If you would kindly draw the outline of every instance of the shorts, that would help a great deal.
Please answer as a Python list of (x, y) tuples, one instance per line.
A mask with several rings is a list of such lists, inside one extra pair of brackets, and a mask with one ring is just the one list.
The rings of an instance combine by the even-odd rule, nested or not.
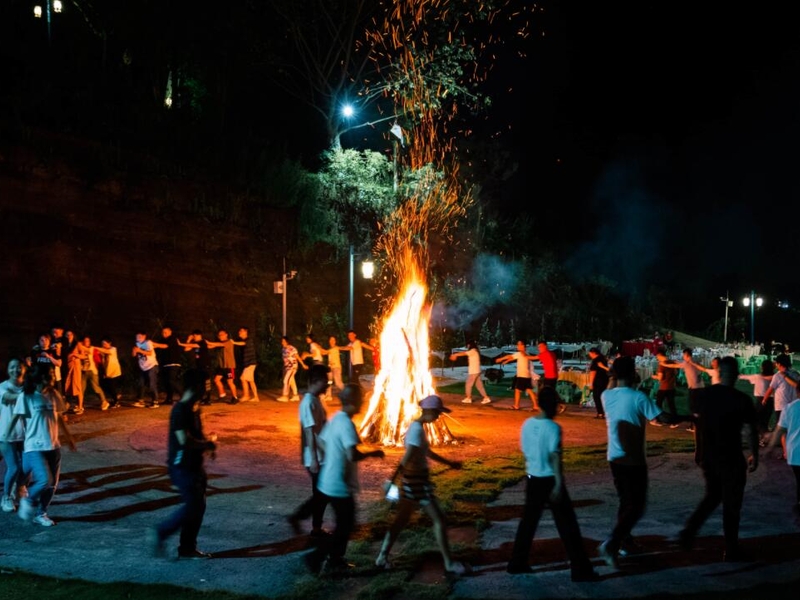
[(254, 373), (257, 365), (249, 365), (244, 368), (241, 375), (241, 380), (243, 381), (254, 382)]
[(514, 377), (513, 384), (513, 389), (523, 391), (527, 390), (532, 389), (532, 381), (530, 377)]
[(430, 480), (429, 473), (419, 473), (417, 474), (404, 472), (402, 477), (401, 494), (402, 498), (418, 502), (422, 505), (429, 504), (433, 495), (434, 487)]
[(216, 376), (219, 377), (230, 380), (235, 380), (235, 369), (229, 368), (218, 368), (216, 371)]

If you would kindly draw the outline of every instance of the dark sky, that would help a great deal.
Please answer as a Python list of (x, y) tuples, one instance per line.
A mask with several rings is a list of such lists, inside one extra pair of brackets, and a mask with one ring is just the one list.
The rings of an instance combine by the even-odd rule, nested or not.
[(717, 299), (728, 291), (737, 300), (754, 288), (772, 305), (781, 299), (800, 303), (797, 280), (798, 226), (797, 139), (800, 132), (800, 37), (789, 9), (778, 3), (744, 5), (716, 2), (547, 2), (535, 30), (528, 59), (500, 73), (511, 82), (519, 74), (515, 92), (500, 101), (498, 114), (514, 115), (513, 141), (523, 165), (510, 191), (520, 209), (542, 216), (549, 241), (570, 253), (570, 267), (577, 272), (606, 274), (628, 290), (640, 292), (653, 282), (672, 289), (701, 323), (722, 317), (724, 305)]

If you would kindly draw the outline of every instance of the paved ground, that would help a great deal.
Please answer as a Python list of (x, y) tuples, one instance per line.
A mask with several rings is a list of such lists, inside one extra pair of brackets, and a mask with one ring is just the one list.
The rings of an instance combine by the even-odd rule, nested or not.
[[(281, 404), (272, 400), (277, 394), (264, 392), (261, 404), (214, 405), (205, 410), (206, 430), (218, 432), (221, 442), (218, 460), (209, 464), (212, 487), (199, 545), (216, 556), (210, 561), (176, 561), (150, 558), (145, 541), (146, 528), (166, 516), (176, 503), (164, 466), (168, 409), (149, 410), (126, 407), (105, 412), (90, 408), (70, 424), (80, 444), (77, 454), (65, 450), (61, 485), (49, 513), (59, 524), (49, 529), (23, 522), (12, 514), (0, 513), (0, 566), (61, 577), (74, 577), (98, 581), (161, 582), (205, 590), (220, 590), (276, 596), (290, 592), (307, 576), (301, 558), (306, 546), (305, 537), (294, 537), (284, 518), (307, 495), (309, 483), (298, 462), (297, 404)], [(702, 494), (702, 480), (689, 455), (671, 455), (651, 460), (650, 508), (634, 532), (642, 552), (623, 561), (618, 573), (596, 562), (603, 581), (591, 584), (571, 584), (559, 539), (548, 515), (541, 524), (532, 553), (536, 575), (510, 576), (504, 572), (522, 502), (521, 484), (507, 490), (489, 507), (490, 525), (482, 534), (482, 554), (473, 561), (474, 573), (453, 583), (453, 598), (631, 598), (663, 593), (681, 594), (748, 588), (762, 582), (791, 582), (800, 575), (800, 530), (790, 511), (795, 482), (785, 462), (768, 458), (748, 480), (741, 532), (745, 548), (757, 558), (753, 563), (729, 564), (722, 562), (721, 517), (716, 513), (703, 530), (695, 552), (679, 552), (670, 541)], [(454, 410), (450, 427), (463, 443), (443, 451), (461, 459), (516, 453), (519, 426), (529, 413), (507, 410), (509, 399), (488, 407), (460, 404), (460, 396), (444, 396)], [(567, 478), (587, 546), (592, 550), (607, 535), (616, 511), (616, 498), (607, 470)], [(368, 461), (363, 464), (359, 521), (369, 520), (381, 503), (380, 484), (399, 458), (399, 450), (389, 449), (386, 461)], [(567, 444), (603, 442), (603, 422), (591, 418), (593, 410), (572, 408), (561, 419)], [(426, 578), (441, 578), (441, 563), (433, 552)], [(688, 433), (654, 427), (648, 433), (651, 439)], [(469, 537), (470, 531), (452, 531), (453, 538)]]

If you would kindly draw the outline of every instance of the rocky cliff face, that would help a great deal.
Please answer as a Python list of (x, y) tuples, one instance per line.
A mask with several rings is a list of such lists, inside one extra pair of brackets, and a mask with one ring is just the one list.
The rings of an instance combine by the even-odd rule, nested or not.
[[(0, 225), (4, 257), (0, 277), (0, 363), (5, 364), (8, 357), (28, 352), (39, 334), (57, 321), (98, 341), (103, 334), (111, 334), (122, 355), (130, 348), (137, 328), (155, 334), (163, 322), (170, 322), (181, 336), (199, 327), (211, 338), (220, 326), (235, 331), (243, 324), (262, 337), (281, 335), (282, 297), (273, 291), (273, 282), (281, 278), (284, 256), (294, 254), (289, 243), (296, 226), (292, 212), (259, 207), (231, 206), (231, 210), (248, 211), (246, 216), (265, 224), (260, 228), (228, 225), (223, 215), (217, 222), (197, 216), (198, 210), (188, 210), (192, 203), (215, 192), (194, 183), (163, 181), (132, 186), (113, 180), (88, 185), (60, 165), (37, 163), (31, 167), (0, 153)], [(290, 258), (286, 268), (299, 270), (298, 278), (289, 283), (287, 319), (288, 332), (300, 345), (309, 327), (322, 339), (337, 331), (322, 330), (323, 321), (345, 322), (348, 295), (347, 262), (346, 255), (332, 263), (333, 257)]]

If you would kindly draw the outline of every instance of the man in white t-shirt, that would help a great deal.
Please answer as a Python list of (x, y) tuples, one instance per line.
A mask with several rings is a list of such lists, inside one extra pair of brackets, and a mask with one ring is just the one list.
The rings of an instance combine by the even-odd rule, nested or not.
[(141, 331), (137, 333), (135, 338), (136, 342), (132, 350), (132, 356), (137, 359), (138, 365), (140, 370), (139, 387), (139, 398), (132, 406), (142, 408), (147, 406), (144, 400), (144, 390), (147, 386), (152, 397), (150, 408), (158, 408), (158, 364), (154, 347), (151, 341), (147, 339), (147, 334)]
[(559, 534), (569, 557), (572, 581), (593, 581), (599, 579), (587, 556), (576, 515), (562, 476), (562, 434), (560, 426), (553, 420), (558, 410), (559, 397), (554, 388), (547, 386), (542, 389), (538, 398), (541, 412), (525, 421), (522, 427), (520, 445), (526, 460), (526, 493), (523, 514), (517, 529), (511, 558), (507, 566), (507, 572), (511, 574), (523, 574), (533, 572), (528, 564), (532, 542), (544, 508), (548, 503)]
[(800, 517), (800, 402), (791, 402), (781, 414), (775, 430), (766, 450), (770, 450), (782, 442), (785, 446), (786, 461), (793, 471), (796, 483), (796, 490), (795, 503), (793, 509), (795, 515)]
[(482, 369), (481, 371), (480, 355), (477, 341), (471, 339), (467, 345), (467, 350), (462, 352), (457, 352), (450, 355), (450, 360), (454, 361), (463, 356), (466, 356), (468, 360), (468, 375), (465, 384), (465, 398), (461, 401), (466, 404), (472, 403), (472, 390), (473, 384), (482, 395), (482, 404), (490, 404), (491, 400), (486, 391), (481, 378)]
[(635, 389), (636, 375), (634, 358), (620, 355), (611, 366), (611, 376), (616, 380), (616, 387), (606, 390), (601, 394), (605, 412), (608, 438), (607, 457), (620, 504), (617, 514), (617, 520), (609, 538), (599, 545), (598, 552), (608, 566), (617, 568), (617, 559), (621, 546), (630, 536), (632, 529), (645, 512), (648, 484), (648, 470), (646, 460), (646, 448), (645, 431), (648, 422), (657, 419), (661, 422), (671, 423), (690, 419), (690, 417), (665, 413), (643, 393)]
[(327, 533), (322, 528), (323, 515), (328, 501), (318, 492), (318, 482), (321, 466), (324, 462), (324, 454), (318, 443), (318, 437), (327, 422), (327, 415), (319, 397), (327, 391), (329, 384), (329, 366), (316, 364), (309, 367), (308, 388), (299, 405), (299, 417), (301, 428), (301, 460), (310, 476), (312, 485), (312, 495), (287, 518), (296, 535), (301, 532), (299, 522), (310, 517), (312, 521), (311, 537), (321, 537)]
[(495, 362), (499, 364), (504, 364), (512, 361), (516, 361), (516, 375), (513, 382), (514, 394), (514, 410), (519, 410), (519, 405), (521, 392), (525, 392), (531, 399), (534, 411), (539, 409), (536, 396), (533, 391), (530, 365), (530, 361), (538, 358), (538, 356), (528, 355), (524, 341), (518, 339), (517, 344), (517, 352), (497, 358)]
[(325, 455), (317, 484), (319, 491), (333, 508), (337, 524), (331, 538), (322, 538), (319, 545), (310, 553), (303, 557), (311, 573), (317, 574), (321, 571), (324, 561), (326, 570), (347, 569), (349, 566), (344, 557), (349, 539), (355, 526), (355, 495), (359, 489), (357, 463), (365, 458), (374, 457), (383, 458), (385, 453), (381, 450), (363, 452), (358, 449), (360, 440), (352, 419), (360, 411), (363, 401), (362, 389), (356, 383), (346, 384), (339, 397), (343, 408), (334, 415), (321, 432), (317, 440)]
[(374, 347), (361, 341), (353, 330), (349, 330), (347, 334), (349, 343), (344, 349), (350, 352), (351, 377), (349, 381), (360, 385), (360, 377), (363, 371), (364, 363), (363, 350), (367, 349), (374, 352)]
[[(792, 403), (797, 399), (797, 393), (796, 382), (800, 380), (800, 375), (791, 368), (792, 364), (788, 355), (783, 354), (775, 357), (775, 363), (778, 372), (774, 374), (762, 400), (762, 405), (766, 405), (770, 398), (774, 396), (774, 411), (778, 422), (779, 422), (783, 411)], [(784, 457), (786, 456), (785, 440), (781, 439)]]

